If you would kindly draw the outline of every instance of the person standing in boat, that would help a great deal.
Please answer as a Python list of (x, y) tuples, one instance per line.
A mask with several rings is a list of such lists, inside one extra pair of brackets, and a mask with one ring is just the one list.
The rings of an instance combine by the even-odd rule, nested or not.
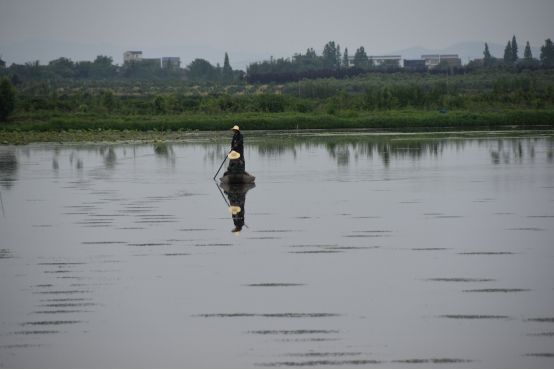
[(232, 129), (233, 133), (234, 133), (231, 144), (231, 150), (236, 152), (240, 154), (240, 159), (242, 162), (244, 166), (245, 164), (244, 151), (243, 136), (240, 131), (240, 129), (238, 125), (234, 125)]

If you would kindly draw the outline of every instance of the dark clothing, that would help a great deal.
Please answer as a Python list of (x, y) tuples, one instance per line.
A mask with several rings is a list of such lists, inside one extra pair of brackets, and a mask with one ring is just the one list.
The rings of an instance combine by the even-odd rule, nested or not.
[(245, 172), (245, 168), (243, 160), (240, 158), (233, 160), (229, 160), (229, 164), (227, 170), (224, 174), (224, 176), (230, 174), (244, 174)]
[(235, 131), (234, 135), (233, 136), (231, 145), (231, 149), (239, 153), (244, 164), (245, 163), (244, 154), (243, 136), (242, 135), (239, 131)]

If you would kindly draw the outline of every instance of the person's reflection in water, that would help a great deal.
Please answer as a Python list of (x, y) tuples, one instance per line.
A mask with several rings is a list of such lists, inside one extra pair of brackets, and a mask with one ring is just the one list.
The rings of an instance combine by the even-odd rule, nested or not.
[(222, 184), (221, 186), (225, 193), (228, 199), (229, 203), (229, 211), (231, 214), (234, 225), (234, 229), (230, 230), (236, 235), (239, 235), (245, 225), (245, 207), (246, 193), (251, 189), (255, 187), (255, 184), (251, 183), (252, 184)]

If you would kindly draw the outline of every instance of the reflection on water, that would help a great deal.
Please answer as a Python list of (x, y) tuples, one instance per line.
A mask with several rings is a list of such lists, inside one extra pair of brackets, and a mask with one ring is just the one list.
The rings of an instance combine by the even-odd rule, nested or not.
[[(229, 147), (224, 133), (220, 143), (198, 135), (186, 142), (130, 144), (38, 144), (14, 147), (0, 146), (0, 303), (0, 367), (154, 367), (366, 367), (461, 366), (537, 368), (552, 367), (554, 319), (553, 273), (554, 205), (553, 133), (524, 133), (413, 135), (371, 135), (366, 132), (325, 134), (245, 133), (245, 154), (258, 186), (213, 188), (212, 179)], [(246, 221), (246, 194), (250, 208)]]
[(0, 147), (0, 186), (9, 189), (13, 184), (16, 179), (17, 172), (18, 168), (18, 163), (17, 158), (15, 152), (15, 148), (5, 147)]
[(239, 235), (245, 225), (245, 209), (246, 195), (249, 190), (255, 187), (255, 183), (245, 184), (232, 184), (222, 183), (221, 187), (226, 195), (228, 200), (228, 208), (233, 220), (234, 227), (231, 231), (236, 235)]

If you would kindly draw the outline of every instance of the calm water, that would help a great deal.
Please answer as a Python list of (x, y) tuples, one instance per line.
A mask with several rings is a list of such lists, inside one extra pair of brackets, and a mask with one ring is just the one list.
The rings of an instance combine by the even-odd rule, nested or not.
[[(186, 143), (160, 144), (38, 144), (0, 148), (0, 367), (484, 367), (554, 367), (554, 134), (514, 133), (433, 136), (348, 134), (254, 136), (246, 132), (246, 169), (258, 178), (252, 189), (219, 189), (212, 179), (228, 146), (198, 137)], [(228, 205), (240, 206), (245, 225), (239, 234), (231, 232), (236, 228)]]

